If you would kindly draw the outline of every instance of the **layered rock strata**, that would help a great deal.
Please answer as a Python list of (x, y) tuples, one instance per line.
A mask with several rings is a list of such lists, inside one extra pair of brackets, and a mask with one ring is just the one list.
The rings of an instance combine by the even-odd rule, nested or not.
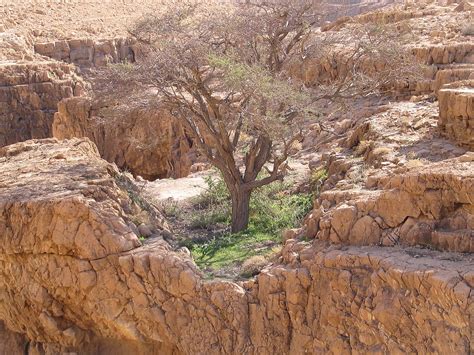
[(84, 39), (75, 39), (44, 43), (36, 43), (34, 49), (37, 54), (49, 57), (59, 61), (64, 61), (68, 63), (72, 63), (80, 67), (101, 67), (110, 63), (131, 62), (135, 62), (135, 57), (134, 40), (125, 38), (119, 38), (117, 39), (100, 40)]
[[(453, 81), (469, 79), (473, 71), (474, 57), (474, 45), (467, 34), (463, 36), (461, 26), (470, 22), (470, 8), (461, 8), (450, 3), (433, 2), (418, 7), (415, 3), (411, 6), (407, 4), (403, 7), (399, 6), (372, 12), (355, 17), (343, 17), (322, 27), (321, 39), (323, 44), (326, 37), (330, 38), (334, 35), (349, 38), (354, 35), (354, 29), (363, 24), (371, 24), (375, 23), (382, 25), (399, 34), (400, 44), (410, 52), (419, 63), (427, 66), (423, 71), (423, 78), (407, 81), (394, 82), (390, 88), (400, 94), (407, 95), (415, 95), (436, 93), (442, 85)], [(316, 85), (321, 82), (337, 79), (349, 72), (354, 64), (341, 49), (335, 48), (335, 53), (330, 52), (321, 58), (308, 55), (303, 62), (290, 69), (293, 75), (303, 80), (308, 85)], [(365, 62), (359, 65), (359, 69), (368, 75), (384, 69), (384, 64), (368, 57)], [(406, 38), (407, 33), (417, 35), (416, 45), (412, 40)], [(435, 26), (442, 23), (442, 29)]]
[(35, 63), (8, 63), (0, 64), (0, 147), (17, 142), (33, 138), (44, 138), (53, 136), (51, 128), (54, 114), (57, 110), (58, 102), (65, 98), (81, 94), (82, 90), (82, 84), (74, 74), (74, 70), (71, 66), (57, 62), (39, 62)]
[[(474, 43), (460, 43), (459, 44), (428, 46), (411, 49), (412, 54), (418, 63), (426, 65), (424, 68), (420, 68), (420, 73), (424, 76), (415, 80), (395, 82), (391, 84), (390, 90), (407, 95), (415, 95), (436, 93), (442, 85), (456, 81), (469, 79), (474, 71)], [(290, 69), (291, 75), (303, 80), (309, 86), (330, 82), (344, 76), (353, 69), (355, 63), (345, 58), (344, 52), (321, 58), (313, 58), (309, 56), (304, 62)], [(384, 63), (377, 62), (369, 58), (364, 62), (358, 64), (360, 70), (369, 76), (384, 69)]]
[[(47, 352), (113, 353), (116, 349), (140, 351), (145, 354), (269, 354), (330, 353), (431, 352), (467, 354), (474, 350), (472, 339), (474, 306), (473, 297), (474, 276), (472, 256), (416, 249), (347, 246), (342, 249), (317, 240), (312, 244), (288, 239), (282, 251), (281, 264), (268, 267), (253, 280), (237, 284), (227, 281), (204, 281), (187, 253), (174, 251), (160, 236), (164, 221), (155, 218), (156, 234), (142, 246), (131, 224), (132, 198), (121, 187), (115, 168), (101, 159), (94, 147), (86, 138), (61, 142), (53, 140), (29, 141), (0, 149), (0, 158), (4, 171), (0, 179), (0, 275), (0, 318), (9, 330), (26, 336), (29, 342), (23, 345), (26, 353)], [(23, 340), (19, 335), (12, 346)]]
[(457, 82), (443, 86), (439, 93), (439, 120), (438, 125), (442, 133), (459, 144), (468, 148), (474, 151), (474, 80), (466, 80)]
[(333, 190), (323, 192), (316, 204), (315, 211), (309, 216), (307, 232), (308, 236), (338, 244), (363, 245), (405, 245), (414, 246), (419, 245), (443, 251), (450, 251), (474, 253), (474, 156), (469, 153), (458, 158), (433, 164), (425, 168), (415, 168), (407, 173), (381, 177), (373, 176), (367, 180), (366, 189), (359, 189), (339, 191)]
[(418, 246), (445, 251), (468, 253), (474, 252), (474, 154), (440, 135), (437, 103), (420, 102), (416, 103), (401, 102), (385, 106), (385, 110), (359, 120), (352, 128), (340, 121), (339, 128), (346, 126), (345, 134), (338, 129), (341, 138), (332, 141), (328, 151), (314, 166), (324, 172), (327, 177), (316, 200), (313, 212), (307, 217), (305, 230), (299, 232), (305, 236), (339, 245)]

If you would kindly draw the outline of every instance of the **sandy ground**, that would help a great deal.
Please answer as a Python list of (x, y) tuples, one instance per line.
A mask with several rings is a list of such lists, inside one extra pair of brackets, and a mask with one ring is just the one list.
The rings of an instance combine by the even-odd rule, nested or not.
[(211, 171), (206, 171), (193, 174), (187, 177), (178, 179), (162, 179), (151, 182), (147, 182), (145, 187), (146, 193), (153, 197), (155, 200), (160, 201), (172, 200), (180, 202), (180, 201), (184, 201), (197, 196), (206, 190), (207, 185), (205, 179), (207, 176), (216, 175)]
[[(145, 188), (146, 194), (153, 197), (157, 202), (168, 201), (184, 202), (201, 194), (207, 188), (206, 177), (211, 176), (216, 179), (219, 175), (213, 170), (207, 170), (209, 171), (200, 172), (192, 174), (187, 177), (178, 179), (162, 179), (151, 182), (145, 182)], [(290, 170), (287, 178), (293, 181), (297, 184), (305, 179), (309, 173), (309, 168), (306, 160), (290, 160), (289, 164)]]

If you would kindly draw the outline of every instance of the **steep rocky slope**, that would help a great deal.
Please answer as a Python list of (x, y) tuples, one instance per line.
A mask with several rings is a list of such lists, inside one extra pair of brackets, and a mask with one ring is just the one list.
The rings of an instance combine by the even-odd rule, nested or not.
[(317, 241), (313, 244), (288, 240), (284, 247), (279, 265), (270, 266), (253, 280), (238, 284), (226, 281), (204, 281), (187, 253), (173, 251), (159, 234), (164, 222), (157, 217), (154, 221), (158, 232), (142, 246), (131, 225), (130, 213), (133, 204), (129, 194), (120, 187), (118, 171), (101, 159), (90, 141), (76, 139), (60, 143), (54, 140), (30, 141), (2, 148), (0, 157), (4, 171), (1, 176), (0, 189), (2, 243), (0, 247), (1, 279), (0, 318), (11, 331), (26, 335), (30, 342), (25, 344), (23, 338), (3, 331), (2, 336), (14, 350), (20, 344), (29, 352), (79, 351), (83, 353), (124, 353), (133, 349), (142, 353), (242, 353), (259, 354), (319, 352), (341, 353), (360, 352), (418, 352), (467, 353), (473, 351), (472, 326), (474, 272), (472, 255), (415, 249), (347, 246), (340, 248)]
[(103, 40), (81, 39), (66, 40), (42, 43), (35, 43), (34, 50), (37, 54), (49, 57), (56, 60), (74, 64), (80, 67), (99, 67), (104, 66), (110, 63), (131, 62), (135, 62), (135, 53), (133, 48), (134, 40), (125, 38)]
[[(28, 139), (52, 137), (55, 132), (60, 137), (87, 136), (94, 140), (103, 156), (120, 167), (149, 179), (186, 176), (190, 171), (191, 163), (195, 161), (195, 153), (189, 153), (191, 147), (181, 128), (166, 113), (154, 112), (150, 117), (149, 113), (130, 109), (124, 117), (121, 106), (107, 118), (110, 122), (85, 110), (95, 104), (85, 101), (87, 85), (79, 77), (88, 69), (118, 62), (134, 62), (137, 54), (134, 49), (134, 41), (128, 38), (127, 28), (144, 13), (151, 12), (157, 1), (142, 1), (140, 7), (128, 2), (110, 2), (106, 4), (99, 2), (68, 1), (64, 4), (52, 4), (45, 1), (33, 2), (18, 2), (0, 5), (0, 147)], [(59, 119), (53, 128), (53, 117), (58, 110)], [(59, 105), (61, 100), (80, 96), (81, 98), (66, 100)], [(149, 136), (149, 131), (156, 131), (157, 135)]]
[[(469, 79), (474, 69), (474, 44), (470, 35), (462, 30), (471, 23), (472, 9), (467, 7), (460, 8), (460, 4), (455, 2), (431, 1), (424, 4), (415, 2), (367, 13), (356, 17), (342, 17), (322, 27), (323, 36), (341, 36), (349, 38), (361, 24), (369, 24), (383, 26), (398, 34), (400, 43), (411, 51), (419, 63), (425, 65), (424, 72), (424, 80), (417, 79), (410, 82), (399, 82), (395, 87), (398, 92), (405, 95), (414, 95), (427, 94), (438, 91), (442, 85), (455, 81)], [(309, 86), (344, 75), (351, 70), (352, 62), (345, 55), (344, 50), (337, 50), (325, 56), (307, 56), (303, 64), (298, 66), (292, 70), (295, 76), (302, 78)], [(383, 69), (384, 63), (379, 62), (375, 59), (367, 58), (363, 64), (364, 70), (369, 73)]]
[(474, 216), (472, 208), (474, 199), (474, 183), (473, 176), (474, 156), (469, 153), (458, 158), (436, 163), (424, 168), (411, 168), (409, 172), (390, 176), (372, 176), (367, 180), (365, 190), (360, 188), (328, 191), (322, 193), (316, 205), (316, 209), (310, 217), (311, 230), (307, 230), (308, 236), (330, 241), (337, 244), (372, 245), (424, 245), (435, 249), (468, 253), (474, 252)]
[[(463, 35), (461, 26), (469, 21), (470, 11), (457, 11), (458, 4), (441, 5), (433, 3), (428, 6), (399, 6), (354, 17), (343, 17), (322, 28), (317, 38), (322, 41), (334, 34), (351, 38), (354, 34), (354, 28), (361, 24), (373, 22), (389, 26), (392, 30), (400, 32), (401, 43), (410, 49), (417, 61), (424, 65), (424, 79), (396, 82), (389, 88), (405, 98), (414, 95), (435, 95), (444, 84), (471, 78), (473, 72), (474, 58), (472, 54), (474, 46), (469, 36)], [(141, 115), (133, 114), (123, 115), (118, 111), (109, 110), (109, 117), (101, 117), (97, 109), (95, 115), (77, 109), (79, 100), (68, 100), (61, 104), (59, 112), (55, 117), (55, 136), (59, 138), (78, 137), (87, 136), (97, 144), (103, 157), (148, 179), (159, 177), (183, 177), (193, 170), (192, 165), (200, 160), (191, 148), (192, 143), (183, 139), (173, 144), (169, 141), (176, 139), (166, 132), (182, 132), (182, 128), (165, 114), (159, 111), (143, 121)], [(351, 70), (351, 63), (346, 60), (342, 51), (341, 55), (337, 54), (326, 57), (309, 55), (304, 61), (289, 69), (291, 75), (305, 81), (307, 85), (315, 85), (344, 76)], [(95, 55), (99, 56), (99, 66), (105, 61), (115, 61), (122, 58), (118, 55), (111, 56), (95, 49), (96, 44), (91, 41), (88, 45), (81, 47), (87, 58), (80, 62), (87, 67), (96, 65)], [(370, 74), (380, 70), (383, 63), (367, 58), (363, 65), (366, 72)], [(159, 146), (143, 137), (142, 132), (151, 128), (156, 132), (160, 142)], [(47, 54), (74, 63), (69, 54), (55, 54)], [(435, 32), (438, 23), (445, 23), (445, 32)], [(108, 123), (107, 135), (103, 133), (100, 122)], [(122, 115), (124, 120), (117, 122), (113, 117)], [(123, 132), (128, 132), (129, 139), (123, 141)], [(114, 46), (109, 46), (107, 50), (115, 53)], [(92, 106), (97, 105), (91, 102), (85, 105)], [(129, 50), (134, 53), (132, 44)]]
[[(96, 102), (85, 103), (82, 99), (65, 101), (56, 109), (60, 99), (72, 96), (59, 94), (53, 88), (55, 100), (48, 99), (41, 103), (42, 109), (23, 107), (16, 108), (10, 102), (8, 112), (2, 115), (2, 126), (9, 127), (10, 137), (5, 137), (0, 145), (32, 138), (46, 138), (56, 132), (58, 138), (87, 136), (97, 144), (102, 155), (105, 159), (148, 179), (160, 177), (183, 177), (193, 170), (192, 165), (199, 160), (188, 139), (175, 139), (183, 129), (163, 112), (157, 112), (146, 118), (135, 110), (124, 115), (121, 111), (124, 107), (117, 107), (116, 112), (108, 107), (109, 117), (104, 117), (99, 114), (100, 105)], [(99, 6), (93, 2), (84, 4), (74, 1), (54, 6), (40, 2), (28, 5), (29, 16), (25, 17), (26, 4), (18, 3), (2, 6), (0, 10), (4, 15), (0, 21), (0, 58), (19, 73), (24, 66), (36, 60), (54, 60), (73, 64), (80, 71), (122, 61), (133, 62), (139, 58), (133, 40), (129, 38), (128, 29), (141, 15), (150, 11), (157, 3), (151, 0), (142, 2), (138, 10), (133, 4), (112, 2), (107, 6)], [(344, 16), (322, 28), (321, 37), (335, 33), (339, 36), (350, 36), (353, 29), (357, 24), (375, 22), (393, 26), (393, 31), (398, 31), (421, 63), (427, 64), (426, 80), (397, 83), (397, 91), (404, 96), (436, 93), (443, 84), (470, 78), (473, 66), (473, 45), (470, 37), (463, 34), (463, 26), (469, 22), (470, 11), (468, 7), (459, 9), (459, 4), (446, 4), (440, 1), (427, 4), (398, 5), (352, 18)], [(308, 56), (303, 64), (291, 69), (292, 75), (305, 80), (308, 85), (343, 75), (350, 67), (350, 63), (345, 63), (343, 57), (323, 58)], [(393, 1), (334, 1), (337, 17), (346, 14), (351, 15), (391, 3)], [(39, 85), (30, 85), (31, 97), (44, 96)], [(159, 143), (144, 138), (143, 131), (154, 130)], [(379, 69), (380, 64), (368, 60), (365, 66), (369, 73)], [(56, 117), (55, 129), (50, 130), (53, 110), (59, 111)], [(72, 84), (74, 96), (84, 96), (84, 90), (76, 90)], [(88, 106), (97, 108), (92, 112), (85, 112)], [(42, 70), (36, 69), (40, 78)], [(0, 73), (6, 71), (2, 65)], [(438, 29), (442, 22), (443, 30)], [(23, 132), (18, 134), (11, 131)], [(66, 12), (70, 15), (62, 16)]]
[(319, 150), (326, 151), (322, 156), (316, 156), (312, 164), (316, 169), (326, 169), (328, 176), (312, 212), (307, 218), (306, 225), (298, 234), (337, 244), (364, 245), (421, 245), (438, 250), (472, 253), (474, 245), (473, 177), (474, 171), (474, 153), (461, 147), (463, 142), (461, 138), (466, 136), (443, 138), (445, 128), (439, 126), (439, 120), (460, 120), (461, 124), (449, 123), (447, 127), (455, 127), (454, 132), (465, 132), (470, 128), (462, 123), (470, 120), (454, 115), (447, 119), (442, 107), (449, 107), (449, 111), (467, 113), (465, 104), (457, 108), (456, 95), (454, 101), (444, 98), (440, 102), (442, 115), (438, 118), (438, 105), (425, 102), (413, 103), (402, 102), (390, 104), (381, 112), (359, 119), (358, 123), (339, 137), (319, 146)]

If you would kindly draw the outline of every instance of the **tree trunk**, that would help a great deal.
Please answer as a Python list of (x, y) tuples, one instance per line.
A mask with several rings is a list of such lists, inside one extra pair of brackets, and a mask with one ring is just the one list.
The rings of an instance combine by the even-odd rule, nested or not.
[(251, 191), (241, 190), (240, 189), (231, 193), (232, 197), (232, 233), (236, 233), (246, 229), (248, 227), (249, 219), (249, 208)]

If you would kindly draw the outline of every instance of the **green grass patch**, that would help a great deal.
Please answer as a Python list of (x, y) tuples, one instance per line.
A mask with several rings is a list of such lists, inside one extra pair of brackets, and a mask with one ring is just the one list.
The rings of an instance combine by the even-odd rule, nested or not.
[(199, 237), (182, 239), (181, 244), (187, 247), (191, 250), (195, 261), (203, 270), (211, 272), (218, 269), (237, 267), (248, 258), (258, 255), (269, 255), (279, 247), (281, 231), (287, 228), (293, 228), (299, 225), (304, 217), (312, 208), (312, 194), (291, 192), (291, 182), (275, 182), (252, 192), (250, 207), (250, 219), (249, 228), (242, 232), (235, 234), (230, 233), (228, 227), (231, 221), (231, 200), (222, 178), (207, 179), (208, 189), (193, 201), (193, 212), (189, 219), (188, 227), (196, 232), (200, 230), (211, 231), (206, 238)]
[(206, 242), (191, 244), (193, 256), (197, 264), (203, 269), (210, 269), (215, 270), (237, 264), (237, 265), (249, 258), (256, 255), (269, 255), (278, 243), (279, 239), (267, 233), (263, 233), (251, 225), (246, 231), (236, 234), (226, 233), (222, 235), (217, 235), (212, 239)]

